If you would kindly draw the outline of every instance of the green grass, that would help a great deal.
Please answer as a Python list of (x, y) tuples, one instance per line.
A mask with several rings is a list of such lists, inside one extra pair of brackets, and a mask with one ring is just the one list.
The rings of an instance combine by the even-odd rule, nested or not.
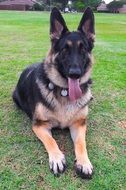
[[(57, 190), (126, 190), (126, 159), (125, 155), (126, 151), (125, 147), (126, 145), (125, 139), (126, 133), (126, 61), (126, 15), (113, 14), (96, 14), (96, 40), (94, 52), (95, 58), (95, 62), (92, 77), (94, 81), (92, 89), (95, 98), (90, 107), (90, 111), (88, 123), (87, 146), (90, 158), (95, 168), (95, 174), (92, 180), (88, 181), (78, 178), (73, 170), (74, 160), (74, 156), (73, 145), (68, 131), (55, 131), (54, 135), (57, 140), (59, 145), (66, 155), (68, 166), (67, 171), (57, 179), (50, 173), (48, 166), (48, 156), (43, 146), (35, 136), (31, 130), (31, 123), (27, 117), (20, 111), (16, 109), (11, 99), (11, 95), (21, 72), (27, 65), (36, 62), (41, 61), (45, 56), (50, 44), (48, 30), (49, 32), (49, 14), (37, 12), (13, 12), (1, 11), (0, 14), (0, 190), (15, 190), (19, 189), (36, 190), (49, 190), (47, 189)], [(81, 14), (66, 14), (65, 17), (70, 29), (75, 30), (81, 17)]]

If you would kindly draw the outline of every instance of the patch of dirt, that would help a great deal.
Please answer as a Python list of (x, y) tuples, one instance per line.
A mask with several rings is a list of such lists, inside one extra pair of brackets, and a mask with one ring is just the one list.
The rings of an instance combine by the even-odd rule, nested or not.
[(119, 127), (124, 128), (122, 129), (126, 129), (126, 121), (119, 121), (118, 123)]
[(71, 148), (70, 140), (71, 142), (70, 137), (70, 133), (68, 128), (61, 130), (63, 129), (56, 129), (58, 128), (54, 129), (53, 129), (52, 133), (53, 131), (53, 136), (56, 141), (57, 142), (60, 149), (64, 154), (67, 154)]
[(37, 184), (39, 188), (40, 187), (44, 185), (44, 177), (41, 175), (39, 175), (37, 180)]

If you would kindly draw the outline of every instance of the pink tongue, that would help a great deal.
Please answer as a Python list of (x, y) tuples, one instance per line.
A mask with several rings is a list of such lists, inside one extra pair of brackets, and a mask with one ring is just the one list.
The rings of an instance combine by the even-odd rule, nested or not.
[(82, 92), (80, 88), (79, 81), (79, 79), (74, 79), (68, 78), (68, 83), (69, 93), (69, 97), (71, 101), (75, 101), (76, 100), (82, 96)]

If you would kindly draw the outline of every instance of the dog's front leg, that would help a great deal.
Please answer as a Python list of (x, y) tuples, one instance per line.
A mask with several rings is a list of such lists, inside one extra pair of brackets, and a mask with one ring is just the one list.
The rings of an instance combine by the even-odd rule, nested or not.
[(81, 119), (77, 121), (73, 123), (74, 124), (70, 127), (70, 131), (72, 139), (74, 143), (75, 152), (76, 160), (76, 164), (75, 166), (76, 172), (79, 176), (83, 178), (90, 179), (92, 175), (93, 171), (93, 167), (88, 157), (86, 146), (86, 138), (85, 140), (86, 132), (86, 121), (85, 119)]
[(48, 153), (49, 157), (49, 166), (52, 172), (56, 175), (60, 174), (58, 173), (63, 173), (65, 171), (66, 165), (65, 157), (64, 155), (60, 150), (56, 142), (53, 137), (52, 138), (51, 132), (48, 128), (48, 125), (46, 124), (44, 124), (39, 126), (34, 124), (32, 128), (37, 137), (42, 141)]

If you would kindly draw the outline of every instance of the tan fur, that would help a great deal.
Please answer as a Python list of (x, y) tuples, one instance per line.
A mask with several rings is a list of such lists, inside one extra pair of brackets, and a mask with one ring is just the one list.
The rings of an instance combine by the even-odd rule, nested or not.
[(60, 153), (61, 155), (61, 151), (60, 151), (56, 142), (52, 136), (51, 135), (49, 131), (48, 130), (48, 125), (39, 126), (39, 127), (35, 125), (33, 125), (32, 128), (37, 137), (42, 141), (48, 153), (51, 155), (55, 154), (57, 157)]
[(92, 39), (92, 41), (95, 41), (95, 35), (94, 34), (90, 32), (90, 22), (92, 21), (88, 20), (87, 20), (83, 26), (82, 28), (85, 33), (86, 34), (88, 39)]
[(77, 42), (78, 48), (82, 42), (79, 40)]
[(94, 64), (94, 58), (93, 54), (88, 54), (90, 61), (89, 65), (86, 72), (84, 76), (82, 76), (80, 80), (80, 84), (82, 84), (86, 82), (86, 80), (87, 82), (89, 78), (90, 78), (92, 70), (92, 64)]
[(55, 22), (55, 32), (51, 33), (51, 39), (59, 39), (63, 30), (63, 26), (59, 23), (61, 22), (58, 22), (56, 19)]
[[(49, 155), (49, 163), (52, 163), (50, 167), (51, 169), (54, 162), (55, 166), (53, 169), (54, 173), (58, 173), (57, 168), (59, 167), (62, 172), (63, 170), (63, 163), (65, 163), (64, 155), (60, 150), (56, 142), (53, 138), (51, 134), (51, 129), (55, 127), (66, 128), (64, 127), (69, 127), (72, 139), (74, 144), (76, 160), (76, 165), (79, 166), (81, 165), (82, 169), (85, 174), (92, 174), (92, 170), (93, 168), (88, 157), (86, 146), (86, 138), (85, 140), (86, 132), (86, 120), (88, 113), (88, 107), (85, 103), (89, 102), (92, 97), (90, 88), (83, 94), (81, 98), (80, 98), (74, 102), (69, 101), (68, 97), (61, 97), (61, 91), (57, 92), (56, 96), (54, 96), (53, 92), (48, 89), (39, 79), (36, 79), (37, 86), (45, 99), (46, 99), (50, 106), (54, 107), (53, 111), (44, 106), (41, 102), (38, 102), (35, 109), (33, 120), (33, 130), (36, 135), (43, 143)], [(44, 65), (45, 72), (47, 73), (48, 77), (52, 83), (62, 88), (68, 88), (68, 81), (62, 77), (55, 66), (55, 60), (58, 54), (54, 53), (53, 49), (50, 49), (46, 58)], [(88, 54), (90, 61), (89, 65), (84, 76), (80, 78), (80, 85), (85, 83), (89, 80), (91, 73), (93, 61), (93, 57), (92, 54)], [(70, 40), (66, 42), (70, 46), (74, 45)], [(78, 46), (82, 43), (78, 40)], [(52, 38), (57, 36), (53, 34)]]
[[(90, 89), (88, 89), (88, 91), (79, 99), (75, 102), (70, 102), (69, 103), (68, 98), (65, 98), (59, 95), (58, 100), (58, 102), (56, 98), (55, 99), (52, 92), (48, 93), (48, 91), (44, 91), (46, 97), (50, 103), (52, 105), (55, 107), (55, 111), (51, 111), (45, 107), (40, 103), (37, 104), (35, 109), (34, 120), (36, 120), (36, 119), (44, 121), (49, 120), (49, 127), (51, 128), (60, 124), (61, 129), (62, 128), (72, 125), (73, 122), (81, 118), (85, 118), (87, 116), (88, 112), (88, 106), (85, 106), (84, 108), (85, 103), (89, 101), (91, 98), (92, 97)], [(44, 87), (40, 81), (37, 82), (39, 88), (43, 91), (44, 89)]]
[(80, 119), (76, 121), (73, 123), (71, 128), (70, 129), (71, 136), (73, 140), (74, 144), (76, 160), (76, 165), (80, 165), (82, 166), (82, 170), (88, 173), (91, 173), (92, 172), (92, 168), (93, 168), (88, 157), (86, 146), (86, 117), (84, 121), (84, 118), (80, 118)]
[(46, 57), (45, 62), (46, 64), (50, 64), (48, 63), (52, 62), (52, 50), (50, 48), (49, 50)]
[(40, 123), (40, 126), (33, 124), (33, 130), (36, 135), (43, 143), (49, 155), (49, 159), (51, 160), (55, 160), (55, 162), (57, 162), (63, 158), (62, 152), (61, 152), (52, 136), (50, 132), (50, 129), (55, 126), (60, 126), (61, 128), (69, 126), (71, 134), (74, 143), (76, 159), (76, 164), (79, 165), (81, 164), (84, 168), (84, 170), (91, 171), (91, 164), (88, 158), (86, 146), (85, 136), (86, 134), (86, 119), (88, 112), (88, 106), (82, 109), (75, 103), (74, 106), (72, 103), (71, 105), (66, 103), (67, 104), (59, 104), (55, 112), (50, 111), (47, 109), (40, 103), (37, 104), (35, 111), (34, 119), (37, 120), (37, 119), (42, 120), (47, 122), (45, 123)]
[(72, 42), (73, 41), (67, 40), (67, 43), (71, 48), (73, 44)]
[[(58, 54), (54, 54), (52, 50), (50, 49), (48, 53), (47, 57), (45, 61), (46, 65), (45, 63), (45, 69), (48, 74), (49, 77), (52, 82), (58, 86), (64, 88), (68, 88), (68, 81), (62, 77), (58, 71), (55, 67), (54, 62), (55, 62), (55, 58), (56, 58)], [(80, 85), (86, 82), (87, 82), (90, 77), (92, 68), (92, 64), (94, 63), (94, 58), (92, 54), (88, 54), (90, 61), (89, 65), (85, 74), (85, 75), (80, 78)]]
[(56, 54), (54, 54), (52, 49), (50, 49), (47, 54), (45, 61), (45, 64), (49, 64), (49, 65), (54, 62), (56, 57), (57, 57), (58, 53)]
[[(63, 154), (60, 150), (56, 142), (53, 138), (51, 134), (51, 129), (55, 127), (66, 128), (64, 127), (69, 127), (70, 131), (74, 144), (76, 160), (76, 166), (77, 168), (81, 166), (84, 173), (88, 175), (92, 174), (93, 167), (88, 157), (86, 146), (86, 138), (85, 140), (86, 132), (86, 120), (88, 113), (88, 106), (85, 106), (87, 102), (89, 102), (92, 97), (90, 88), (88, 88), (87, 92), (83, 93), (82, 97), (74, 102), (69, 101), (68, 97), (61, 97), (61, 91), (57, 92), (56, 96), (54, 96), (52, 91), (51, 91), (38, 79), (36, 79), (37, 86), (45, 99), (49, 102), (50, 106), (54, 107), (54, 110), (52, 111), (46, 107), (40, 102), (36, 105), (33, 120), (33, 130), (38, 138), (42, 141), (49, 155), (49, 164), (51, 169), (53, 166), (53, 172), (57, 174), (57, 168), (59, 168), (62, 172), (64, 167), (63, 165), (65, 162), (65, 158)], [(62, 77), (55, 66), (55, 60), (58, 54), (55, 54), (51, 48), (44, 63), (45, 71), (48, 75), (49, 79), (56, 85), (62, 88), (68, 88), (68, 81)], [(80, 85), (88, 81), (90, 77), (93, 62), (93, 58), (92, 54), (88, 54), (90, 61), (89, 65), (85, 74), (80, 80)], [(70, 41), (68, 45), (72, 45)]]

